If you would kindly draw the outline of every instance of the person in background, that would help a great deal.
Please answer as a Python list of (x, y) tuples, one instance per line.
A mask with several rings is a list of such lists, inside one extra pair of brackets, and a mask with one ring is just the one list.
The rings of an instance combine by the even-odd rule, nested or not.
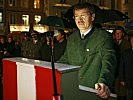
[[(64, 53), (66, 47), (67, 41), (65, 37), (66, 33), (61, 29), (54, 31), (54, 33), (52, 37), (54, 37), (53, 40), (54, 38), (53, 42), (54, 41), (53, 45), (51, 46), (53, 46), (54, 60), (55, 61), (59, 60), (59, 59)], [(51, 60), (51, 51), (50, 44), (51, 42), (49, 38), (50, 38), (49, 34), (51, 33), (45, 33), (47, 34), (46, 37), (46, 41), (41, 47), (39, 56), (40, 54), (41, 58), (40, 56), (41, 60), (48, 61), (50, 62)]]
[(7, 43), (5, 38), (3, 37), (1, 37), (0, 40), (0, 58), (3, 58), (5, 55), (7, 51)]
[(36, 59), (36, 60), (40, 59), (39, 50), (42, 44), (42, 43), (39, 38), (39, 34), (37, 33), (33, 33), (31, 36), (32, 39), (28, 42), (28, 47), (26, 48), (27, 50), (26, 49), (27, 53), (26, 58), (32, 59)]
[(125, 34), (124, 37), (125, 40), (129, 41), (129, 37), (128, 34)]
[(31, 42), (31, 33), (24, 33), (24, 35), (21, 47), (21, 56), (24, 57), (28, 57), (29, 45), (30, 40)]
[(47, 61), (49, 61), (50, 63), (51, 59), (51, 46), (50, 48), (51, 42), (51, 38), (53, 38), (54, 34), (54, 32), (53, 31), (49, 31), (42, 34), (45, 34), (45, 42), (43, 42), (39, 50), (39, 52), (40, 60)]
[(16, 52), (15, 55), (16, 57), (20, 57), (21, 55), (21, 42), (18, 40), (16, 40), (15, 43), (15, 48)]
[(15, 40), (14, 42), (13, 37), (8, 37), (7, 46), (7, 51), (5, 55), (5, 57), (15, 57), (15, 52), (16, 54), (15, 49)]
[(124, 52), (123, 53), (121, 56), (120, 65), (120, 78), (119, 76), (120, 80), (120, 84), (125, 87), (126, 87), (126, 100), (133, 100), (133, 76), (132, 78), (133, 74), (133, 34), (132, 36), (131, 34), (130, 39), (131, 48), (128, 49)]
[(60, 29), (56, 31), (58, 32), (54, 34), (55, 40), (56, 38), (56, 43), (54, 45), (54, 55), (55, 61), (59, 60), (62, 55), (63, 55), (67, 44), (66, 33), (65, 34), (64, 30)]
[(130, 45), (129, 40), (128, 42), (125, 38), (124, 40), (124, 36), (126, 35), (126, 33), (123, 27), (119, 26), (118, 26), (114, 29), (113, 33), (114, 37), (114, 47), (116, 52), (117, 62), (117, 67), (115, 77), (115, 83), (114, 92), (118, 95), (117, 98), (119, 100), (125, 100), (126, 96), (126, 91), (125, 87), (120, 84), (119, 75), (120, 72), (119, 71), (120, 65), (119, 67), (120, 61), (120, 59), (122, 54), (126, 49), (130, 48)]
[(119, 26), (118, 26), (113, 30), (114, 40), (116, 44), (119, 48), (117, 52), (121, 53), (130, 47), (130, 46), (129, 42), (125, 39), (124, 40), (125, 35), (127, 35), (123, 27)]
[(77, 26), (79, 30), (71, 34), (67, 41), (67, 45), (63, 56), (57, 62), (69, 64), (77, 66), (81, 66), (79, 70), (79, 84), (88, 87), (94, 88), (99, 91), (98, 92), (96, 95), (97, 95), (103, 99), (107, 99), (109, 97), (110, 93), (114, 80), (114, 76), (116, 68), (116, 60), (115, 51), (113, 47), (113, 38), (111, 34), (104, 30), (96, 27), (93, 24), (93, 22), (95, 18), (95, 10), (93, 5), (88, 3), (80, 3), (75, 5), (73, 10), (74, 14), (74, 18)]
[(5, 38), (6, 37), (1, 37), (0, 40), (0, 77), (1, 79), (3, 69), (2, 68), (2, 60), (5, 56), (7, 52), (7, 44)]

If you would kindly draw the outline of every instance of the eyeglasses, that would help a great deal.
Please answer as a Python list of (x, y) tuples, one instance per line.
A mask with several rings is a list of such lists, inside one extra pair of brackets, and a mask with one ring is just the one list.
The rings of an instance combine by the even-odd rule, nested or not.
[(84, 19), (90, 15), (91, 14), (85, 14), (83, 15), (78, 16), (76, 14), (73, 18), (76, 20), (80, 19)]

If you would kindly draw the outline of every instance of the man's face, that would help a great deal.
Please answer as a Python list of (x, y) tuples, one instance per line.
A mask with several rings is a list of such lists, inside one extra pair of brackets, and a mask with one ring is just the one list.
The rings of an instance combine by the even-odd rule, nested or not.
[(59, 41), (63, 38), (60, 32), (56, 37), (55, 37), (57, 41)]
[(0, 41), (2, 43), (4, 43), (5, 42), (3, 38), (1, 38)]
[(10, 38), (8, 38), (8, 42), (11, 43), (12, 41), (12, 39)]
[(94, 20), (94, 16), (93, 18), (92, 16), (89, 12), (88, 9), (77, 9), (79, 10), (75, 10), (74, 15), (75, 21), (77, 26), (81, 32), (86, 32), (91, 26), (92, 28), (92, 21)]
[(120, 30), (116, 30), (115, 35), (115, 39), (117, 40), (121, 40), (124, 33), (122, 33), (124, 32)]

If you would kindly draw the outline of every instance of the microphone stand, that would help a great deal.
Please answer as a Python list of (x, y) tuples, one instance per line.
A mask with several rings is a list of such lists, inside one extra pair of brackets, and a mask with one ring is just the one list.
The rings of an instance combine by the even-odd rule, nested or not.
[(53, 81), (54, 89), (53, 100), (64, 100), (62, 99), (61, 98), (61, 94), (60, 96), (57, 90), (56, 76), (55, 70), (56, 72), (54, 62), (54, 36), (50, 36), (50, 43), (51, 55), (51, 59), (52, 71)]

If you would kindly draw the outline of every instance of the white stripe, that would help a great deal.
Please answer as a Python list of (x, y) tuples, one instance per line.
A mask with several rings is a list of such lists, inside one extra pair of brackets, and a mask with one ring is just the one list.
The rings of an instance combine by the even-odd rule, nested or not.
[(35, 82), (36, 84), (35, 79), (35, 72), (34, 65), (28, 64), (17, 62), (16, 61), (17, 67), (17, 86), (18, 96), (18, 100), (36, 100), (36, 87)]

